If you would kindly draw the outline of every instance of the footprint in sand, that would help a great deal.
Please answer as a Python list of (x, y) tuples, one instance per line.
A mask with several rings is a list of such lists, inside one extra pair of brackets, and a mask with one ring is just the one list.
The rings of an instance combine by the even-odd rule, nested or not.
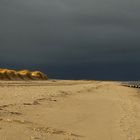
[(39, 105), (40, 103), (36, 100), (35, 100), (31, 103), (23, 103), (23, 105)]

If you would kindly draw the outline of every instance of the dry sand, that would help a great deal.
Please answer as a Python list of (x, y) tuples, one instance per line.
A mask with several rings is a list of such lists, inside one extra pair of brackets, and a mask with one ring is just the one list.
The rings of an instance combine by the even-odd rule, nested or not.
[(0, 140), (140, 140), (140, 102), (139, 91), (135, 89), (130, 88), (121, 86), (121, 84), (117, 82), (86, 81), (73, 81), (53, 80), (48, 81), (40, 82), (0, 82)]

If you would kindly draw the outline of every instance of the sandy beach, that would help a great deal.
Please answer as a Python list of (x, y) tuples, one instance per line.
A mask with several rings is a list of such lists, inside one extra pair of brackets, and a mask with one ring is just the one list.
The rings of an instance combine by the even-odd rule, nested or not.
[(16, 82), (10, 81), (0, 82), (0, 140), (68, 140), (140, 140), (140, 101), (139, 90), (123, 86), (118, 82), (93, 81), (79, 80), (81, 81), (59, 80), (50, 80), (46, 81), (14, 81)]

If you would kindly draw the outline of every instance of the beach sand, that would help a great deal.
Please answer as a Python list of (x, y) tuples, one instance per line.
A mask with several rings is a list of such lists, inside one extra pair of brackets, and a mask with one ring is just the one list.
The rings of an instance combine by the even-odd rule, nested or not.
[(123, 86), (118, 82), (93, 81), (79, 80), (81, 81), (59, 80), (49, 80), (47, 81), (22, 81), (20, 82), (16, 81), (14, 82), (10, 81), (0, 82), (0, 140), (140, 140), (140, 101), (139, 90)]

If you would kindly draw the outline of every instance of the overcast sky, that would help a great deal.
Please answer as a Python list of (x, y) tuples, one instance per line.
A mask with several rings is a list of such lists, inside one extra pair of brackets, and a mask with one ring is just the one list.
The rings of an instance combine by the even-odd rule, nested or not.
[(93, 79), (134, 80), (140, 79), (140, 0), (64, 0), (0, 0), (0, 61), (1, 67), (16, 68), (26, 69), (26, 68), (42, 70), (54, 78), (68, 78), (75, 79), (79, 78), (86, 79), (86, 78)]

